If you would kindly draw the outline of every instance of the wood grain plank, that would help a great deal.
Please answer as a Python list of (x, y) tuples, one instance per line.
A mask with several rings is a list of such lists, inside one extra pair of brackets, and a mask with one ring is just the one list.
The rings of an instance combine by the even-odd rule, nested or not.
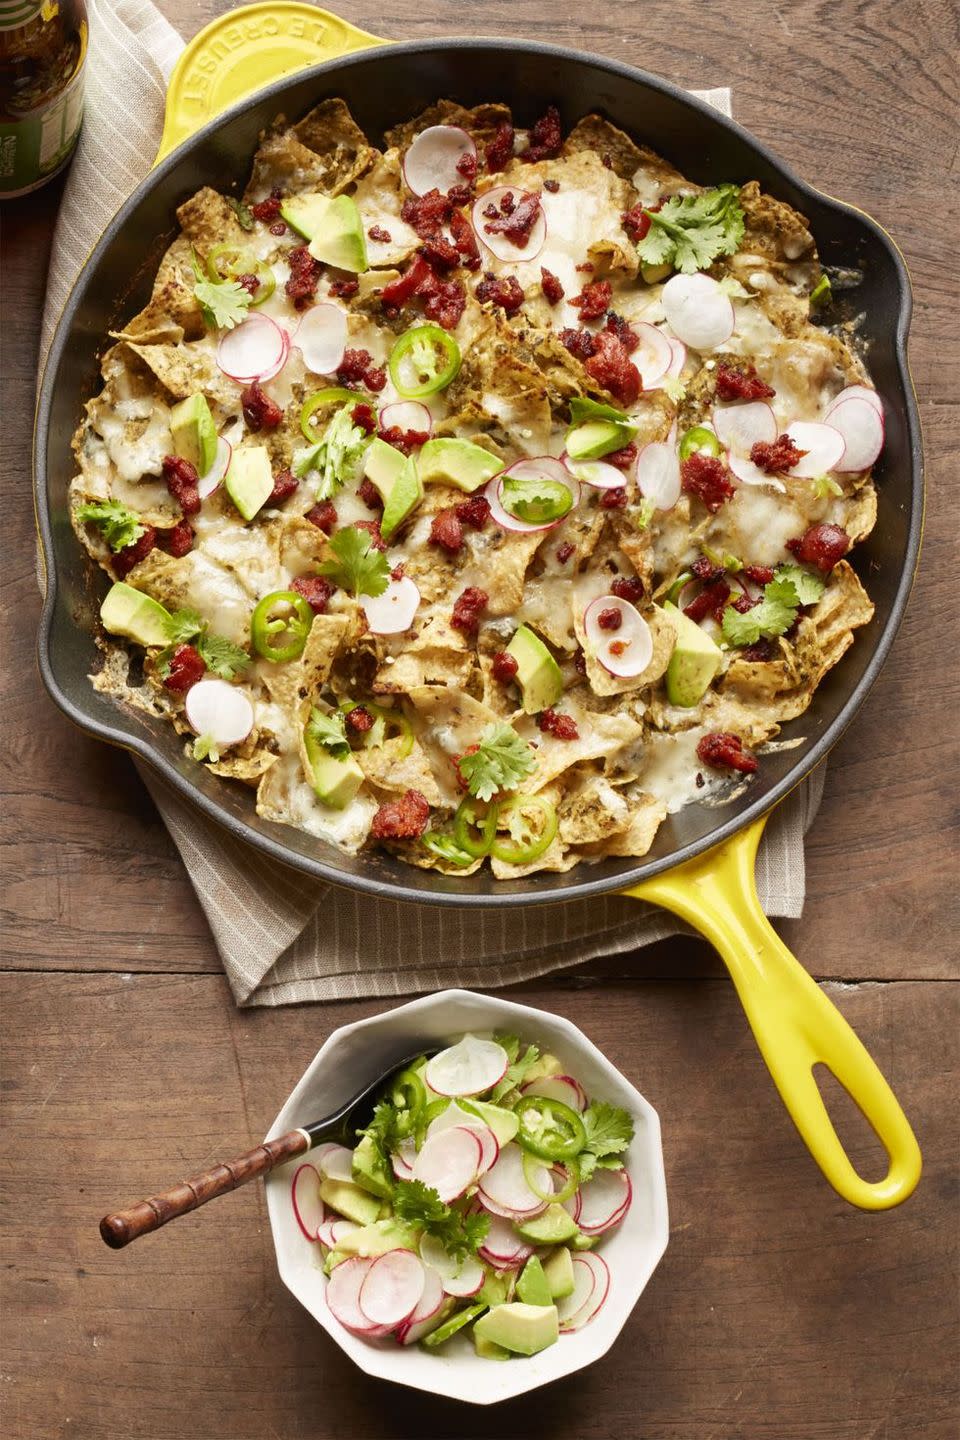
[[(116, 1254), (96, 1234), (101, 1213), (258, 1140), (318, 1045), (336, 1025), (376, 1012), (373, 1004), (237, 1013), (218, 977), (55, 976), (6, 976), (1, 985), (8, 1032), (5, 1089), (5, 1432), (24, 1440), (164, 1440), (228, 1433), (235, 1440), (400, 1440), (598, 1436), (656, 1440), (954, 1440), (957, 1307), (954, 1201), (957, 1193), (957, 987), (937, 982), (835, 987), (835, 999), (883, 1065), (917, 1128), (925, 1154), (925, 1176), (915, 1197), (897, 1212), (865, 1216), (836, 1199), (806, 1156), (753, 1048), (730, 987), (716, 984), (610, 985), (563, 998), (549, 985), (523, 987), (522, 1000), (571, 1016), (650, 1099), (661, 1113), (671, 1208), (671, 1242), (664, 1260), (611, 1354), (588, 1371), (490, 1413), (364, 1379), (283, 1288), (276, 1273), (260, 1187), (250, 1186)], [(868, 1168), (872, 1146), (854, 1134), (857, 1157)]]

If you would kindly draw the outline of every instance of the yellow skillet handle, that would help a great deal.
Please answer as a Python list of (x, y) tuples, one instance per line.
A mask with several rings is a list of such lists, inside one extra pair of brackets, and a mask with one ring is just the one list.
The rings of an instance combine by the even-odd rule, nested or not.
[[(865, 1210), (891, 1209), (908, 1198), (919, 1181), (922, 1163), (919, 1147), (901, 1107), (870, 1055), (834, 1005), (788, 950), (764, 915), (755, 887), (754, 863), (766, 816), (732, 840), (624, 893), (659, 904), (682, 917), (713, 943), (729, 969), (759, 1047), (784, 1102), (801, 1135), (827, 1179), (844, 1199)], [(828, 1113), (811, 1069), (819, 1062), (827, 1067), (857, 1103), (889, 1154), (889, 1168), (885, 1179), (870, 1184), (859, 1176), (845, 1152)]]
[(239, 7), (213, 20), (188, 43), (173, 71), (168, 88), (164, 129), (157, 157), (158, 161), (214, 116), (248, 94), (293, 71), (362, 49), (388, 43), (359, 29), (326, 10), (294, 0), (264, 0), (260, 3)]

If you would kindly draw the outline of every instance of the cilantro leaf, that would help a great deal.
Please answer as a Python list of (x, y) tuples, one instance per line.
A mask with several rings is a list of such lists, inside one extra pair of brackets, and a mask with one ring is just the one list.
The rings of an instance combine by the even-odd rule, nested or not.
[(87, 502), (75, 508), (75, 516), (80, 522), (96, 524), (100, 529), (106, 542), (114, 552), (118, 552), (137, 541), (147, 530), (138, 514), (120, 503), (110, 500)]
[(235, 280), (212, 281), (205, 273), (196, 254), (192, 248), (192, 266), (195, 278), (194, 294), (200, 306), (205, 323), (216, 328), (230, 329), (244, 319), (252, 299), (251, 294)]
[(724, 611), (722, 625), (723, 636), (731, 645), (742, 646), (755, 644), (762, 636), (774, 637), (784, 634), (794, 622), (800, 603), (797, 591), (791, 579), (783, 576), (776, 577), (764, 587), (763, 597), (758, 605), (743, 614), (730, 605)]
[(508, 1092), (521, 1086), (529, 1070), (539, 1058), (540, 1052), (537, 1046), (530, 1044), (522, 1054), (517, 1053), (514, 1057), (504, 1075), (491, 1092), (491, 1099), (493, 1103), (499, 1102)]
[(249, 207), (242, 200), (227, 196), (227, 203), (234, 212), (238, 223), (243, 230), (251, 232), (254, 228), (254, 217)]
[(720, 256), (735, 253), (744, 235), (744, 216), (739, 201), (739, 186), (724, 184), (696, 195), (671, 197), (658, 211), (644, 210), (651, 223), (647, 235), (637, 243), (637, 251), (642, 263), (653, 265), (671, 263), (676, 271), (691, 273), (706, 269)]
[(343, 712), (337, 711), (327, 714), (313, 706), (306, 728), (310, 738), (336, 758), (345, 759), (350, 755), (350, 749), (346, 734)]
[(302, 452), (295, 458), (294, 473), (300, 478), (313, 469), (318, 473), (314, 491), (318, 500), (330, 499), (348, 482), (358, 478), (362, 459), (371, 438), (363, 428), (355, 424), (352, 418), (352, 404), (345, 404), (332, 416), (321, 439), (306, 452)]
[(357, 596), (362, 594), (374, 597), (381, 595), (387, 588), (390, 576), (390, 566), (385, 554), (373, 547), (370, 534), (353, 525), (337, 531), (330, 539), (330, 545), (337, 557), (336, 561), (324, 561), (319, 568), (320, 573), (331, 577), (337, 585)]
[(777, 568), (775, 575), (777, 579), (789, 581), (793, 585), (800, 607), (816, 604), (822, 597), (825, 589), (825, 581), (822, 576), (795, 564), (783, 564)]
[(577, 1158), (580, 1169), (581, 1184), (588, 1181), (596, 1168), (620, 1168), (623, 1162), (617, 1157), (629, 1146), (634, 1134), (634, 1122), (628, 1111), (605, 1102), (593, 1102), (581, 1116), (587, 1136), (585, 1146)]
[(204, 622), (198, 613), (191, 609), (185, 608), (172, 612), (169, 616), (167, 623), (167, 629), (171, 645), (186, 643), (204, 631)]
[(474, 1253), (487, 1235), (490, 1224), (490, 1216), (481, 1213), (469, 1215), (442, 1202), (437, 1191), (419, 1181), (398, 1181), (394, 1193), (394, 1210), (396, 1215), (407, 1223), (421, 1227), (440, 1242), (451, 1256), (459, 1261)]
[(535, 769), (536, 761), (532, 747), (517, 734), (510, 724), (502, 722), (486, 726), (476, 751), (462, 755), (458, 762), (459, 772), (467, 784), (470, 793), (486, 802), (500, 791), (516, 789), (517, 785)]
[(230, 682), (248, 669), (251, 663), (251, 658), (247, 651), (219, 635), (204, 633), (196, 641), (196, 646), (210, 672)]

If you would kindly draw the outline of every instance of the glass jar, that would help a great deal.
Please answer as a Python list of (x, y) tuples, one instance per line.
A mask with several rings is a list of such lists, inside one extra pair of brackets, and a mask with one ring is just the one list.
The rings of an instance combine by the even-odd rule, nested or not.
[(85, 0), (0, 0), (0, 200), (24, 194), (44, 184), (68, 162), (78, 139), (82, 118), (84, 70), (88, 38)]

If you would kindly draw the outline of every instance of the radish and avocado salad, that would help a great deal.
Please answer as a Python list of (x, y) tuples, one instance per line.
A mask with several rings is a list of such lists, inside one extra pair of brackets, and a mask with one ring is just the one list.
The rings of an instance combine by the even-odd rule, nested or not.
[(635, 1129), (629, 1112), (591, 1097), (555, 1056), (506, 1034), (490, 1039), (467, 1034), (459, 1042), (394, 1074), (353, 1148), (326, 1142), (293, 1174), (292, 1205), (301, 1232), (321, 1247), (330, 1313), (347, 1329), (374, 1341), (391, 1335), (397, 1343), (436, 1349), (460, 1332), (469, 1330), (478, 1356), (499, 1360), (532, 1355), (587, 1324), (603, 1306), (611, 1283), (609, 1266), (596, 1248), (624, 1218), (631, 1204), (631, 1183), (623, 1160)]

